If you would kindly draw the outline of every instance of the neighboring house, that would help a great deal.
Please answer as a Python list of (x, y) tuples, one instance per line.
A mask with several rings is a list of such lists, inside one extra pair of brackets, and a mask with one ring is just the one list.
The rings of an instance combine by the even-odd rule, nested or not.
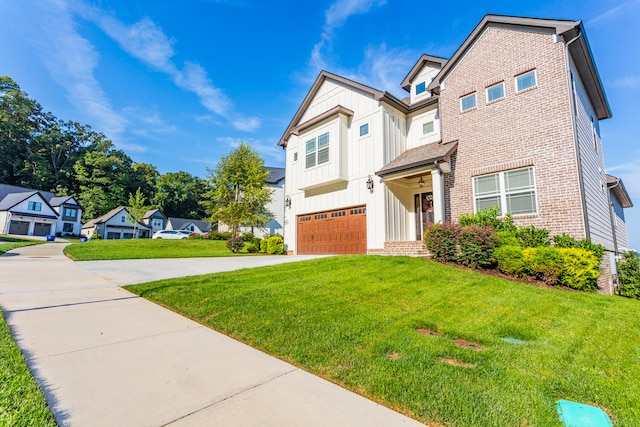
[(212, 227), (210, 223), (203, 221), (184, 218), (169, 217), (166, 225), (166, 229), (171, 230), (188, 230), (195, 233), (200, 234), (206, 233), (210, 231)]
[(129, 219), (129, 214), (127, 207), (119, 206), (101, 217), (93, 219), (82, 226), (82, 235), (89, 238), (95, 238), (99, 235), (99, 238), (111, 240), (116, 239), (148, 238), (150, 235), (151, 228), (144, 224), (139, 223), (135, 226)]
[(168, 219), (164, 213), (159, 209), (154, 209), (146, 212), (143, 218), (142, 222), (146, 225), (151, 228), (150, 234), (153, 235), (156, 231), (164, 230), (167, 224)]
[[(581, 22), (486, 15), (449, 60), (423, 54), (400, 85), (410, 94), (403, 101), (390, 94), (322, 70), (279, 142), (286, 151), (286, 183), (285, 242), (288, 253), (309, 254), (332, 253), (421, 253), (423, 231), (429, 224), (456, 221), (460, 215), (496, 206), (504, 213), (511, 212), (516, 224), (548, 228), (553, 235), (567, 232), (578, 239), (589, 237), (615, 255), (627, 241), (622, 210), (632, 204), (620, 180), (605, 176), (603, 150), (599, 132), (599, 121), (612, 116)], [(611, 286), (610, 256), (604, 257), (601, 287)]]
[(43, 236), (56, 234), (63, 235), (80, 235), (81, 223), (82, 208), (72, 196), (56, 197), (53, 193), (5, 184), (0, 184), (0, 233)]

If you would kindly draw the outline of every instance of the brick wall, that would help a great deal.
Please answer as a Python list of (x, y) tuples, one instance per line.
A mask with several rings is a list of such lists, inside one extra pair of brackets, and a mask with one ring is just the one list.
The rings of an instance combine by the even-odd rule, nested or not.
[[(440, 98), (440, 105), (443, 141), (458, 141), (454, 170), (446, 179), (445, 197), (450, 204), (450, 210), (445, 217), (455, 222), (460, 214), (474, 212), (472, 177), (479, 175), (527, 166), (534, 166), (537, 192), (538, 214), (514, 217), (516, 224), (548, 228), (553, 235), (567, 232), (577, 238), (585, 238), (572, 120), (569, 88), (563, 43), (554, 43), (552, 35), (538, 31), (496, 27), (488, 27), (445, 79)], [(537, 72), (537, 87), (516, 94), (515, 76), (533, 69)], [(505, 98), (487, 104), (485, 88), (502, 81), (505, 85)], [(460, 113), (460, 97), (475, 91), (477, 95), (477, 108)]]
[(425, 247), (423, 241), (386, 241), (383, 249), (369, 249), (366, 254), (373, 255), (395, 255), (418, 256), (428, 256), (428, 252)]

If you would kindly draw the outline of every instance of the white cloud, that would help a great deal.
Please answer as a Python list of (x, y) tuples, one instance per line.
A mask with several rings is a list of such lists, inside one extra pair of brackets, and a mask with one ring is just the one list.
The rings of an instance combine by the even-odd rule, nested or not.
[(284, 162), (285, 154), (283, 149), (276, 144), (273, 140), (265, 141), (261, 139), (252, 139), (229, 137), (217, 137), (216, 141), (226, 145), (231, 149), (235, 149), (243, 142), (251, 145), (251, 147), (259, 153), (265, 159), (265, 166), (273, 166), (276, 164), (280, 164)]
[(640, 158), (636, 158), (627, 163), (616, 165), (612, 167), (607, 167), (607, 173), (608, 173), (622, 179), (629, 194), (632, 198), (637, 200), (640, 199), (640, 186), (636, 185), (636, 183), (640, 183)]
[(610, 83), (612, 87), (632, 89), (640, 89), (640, 76), (629, 76), (627, 77), (617, 78)]
[(587, 23), (587, 25), (592, 26), (597, 25), (600, 21), (604, 21), (615, 17), (619, 15), (626, 9), (632, 6), (640, 5), (640, 0), (631, 0), (610, 8), (596, 16), (590, 19)]
[(412, 67), (419, 56), (417, 52), (406, 48), (390, 49), (384, 43), (378, 46), (369, 46), (365, 51), (365, 56), (363, 61), (360, 65), (355, 80), (365, 83), (377, 89), (388, 91), (402, 97), (408, 95), (400, 88), (399, 84), (406, 75), (408, 70)]

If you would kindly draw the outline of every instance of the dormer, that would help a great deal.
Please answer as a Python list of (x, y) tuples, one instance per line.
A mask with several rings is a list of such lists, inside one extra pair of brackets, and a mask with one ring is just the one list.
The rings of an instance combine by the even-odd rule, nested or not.
[(447, 59), (423, 54), (401, 83), (401, 85), (406, 91), (410, 93), (410, 102), (412, 105), (431, 96), (428, 86), (442, 68), (447, 63)]

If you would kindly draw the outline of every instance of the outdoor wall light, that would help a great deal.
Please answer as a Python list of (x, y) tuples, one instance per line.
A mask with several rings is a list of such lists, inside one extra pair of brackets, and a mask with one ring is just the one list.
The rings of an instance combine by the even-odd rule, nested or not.
[(290, 196), (286, 196), (285, 201), (285, 206), (288, 208), (292, 207), (291, 206), (292, 201), (291, 200)]
[(367, 181), (366, 180), (366, 185), (368, 190), (372, 191), (374, 187), (374, 182), (371, 176), (372, 175), (369, 175)]
[(420, 178), (418, 182), (419, 187), (421, 187), (421, 188), (425, 186), (425, 181), (424, 181), (422, 176), (420, 176)]

